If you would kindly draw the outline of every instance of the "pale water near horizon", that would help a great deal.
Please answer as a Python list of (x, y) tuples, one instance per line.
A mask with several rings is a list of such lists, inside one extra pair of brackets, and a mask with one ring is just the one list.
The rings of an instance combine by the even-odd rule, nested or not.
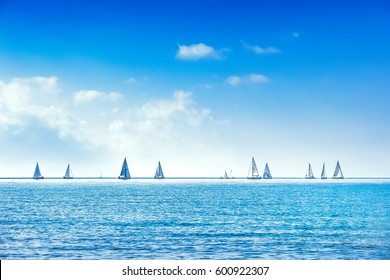
[(222, 180), (130, 180), (126, 181), (110, 180), (1, 180), (0, 185), (0, 259), (364, 259), (390, 259), (390, 180)]

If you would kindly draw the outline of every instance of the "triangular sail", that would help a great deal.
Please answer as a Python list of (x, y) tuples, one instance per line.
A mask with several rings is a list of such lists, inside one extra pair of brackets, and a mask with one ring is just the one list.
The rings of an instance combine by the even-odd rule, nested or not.
[(154, 178), (157, 179), (163, 179), (165, 178), (163, 172), (160, 161), (158, 162), (158, 166), (157, 166)]
[(253, 157), (252, 158), (250, 168), (248, 173), (248, 177), (246, 178), (251, 179), (261, 179), (261, 177), (258, 171), (256, 163)]
[(230, 170), (229, 176), (226, 170), (225, 168), (224, 175), (218, 178), (223, 179), (232, 179), (235, 177), (232, 177), (232, 170)]
[(323, 163), (323, 165), (321, 175), (321, 179), (327, 179), (327, 176), (325, 167), (325, 163)]
[(269, 168), (268, 163), (266, 163), (263, 175), (264, 180), (265, 179), (272, 179), (272, 178)]
[(34, 172), (33, 179), (43, 179), (43, 175), (42, 177), (38, 163), (37, 161), (35, 170)]
[(308, 171), (306, 175), (306, 179), (313, 179), (315, 178), (312, 170), (311, 164), (309, 162)]
[(226, 170), (225, 170), (223, 178), (226, 179), (228, 179), (229, 178)]
[(126, 158), (125, 158), (123, 163), (120, 175), (117, 177), (120, 179), (124, 179), (124, 180), (132, 178), (130, 176), (130, 174)]
[(72, 174), (71, 173), (70, 164), (68, 164), (67, 167), (65, 174), (63, 178), (65, 179), (69, 179), (73, 178)]
[(335, 171), (333, 177), (335, 179), (343, 179), (344, 177), (340, 166), (339, 161), (337, 161)]

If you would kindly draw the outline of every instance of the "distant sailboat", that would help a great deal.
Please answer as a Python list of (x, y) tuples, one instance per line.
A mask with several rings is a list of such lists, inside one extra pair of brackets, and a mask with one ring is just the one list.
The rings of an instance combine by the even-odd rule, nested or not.
[(33, 177), (33, 179), (44, 179), (44, 178), (41, 174), (40, 169), (38, 163), (39, 162), (37, 162)]
[(335, 179), (344, 179), (343, 173), (340, 166), (339, 161), (337, 161), (337, 162), (334, 174), (332, 178)]
[(308, 171), (305, 177), (307, 179), (315, 179), (312, 169), (311, 165), (309, 162)]
[(268, 163), (266, 163), (263, 175), (263, 179), (272, 179), (272, 176), (269, 169)]
[(231, 176), (232, 172), (232, 170), (230, 171), (230, 175), (228, 175), (226, 170), (225, 168), (224, 174), (221, 178), (220, 176), (220, 179), (233, 179), (235, 178)]
[(73, 179), (73, 175), (70, 168), (70, 164), (68, 164), (65, 174), (66, 175), (62, 178), (67, 179)]
[(327, 179), (327, 176), (325, 167), (325, 163), (323, 163), (323, 165), (321, 175), (321, 179)]
[(250, 179), (261, 179), (261, 177), (259, 173), (257, 168), (256, 163), (253, 157), (252, 158), (248, 174), (247, 178)]
[(128, 166), (126, 158), (125, 158), (122, 166), (120, 176), (119, 174), (118, 179), (121, 179), (126, 180), (131, 178), (130, 175)]
[(163, 179), (165, 178), (163, 172), (160, 162), (159, 160), (158, 165), (159, 166), (157, 166), (154, 178), (157, 179)]

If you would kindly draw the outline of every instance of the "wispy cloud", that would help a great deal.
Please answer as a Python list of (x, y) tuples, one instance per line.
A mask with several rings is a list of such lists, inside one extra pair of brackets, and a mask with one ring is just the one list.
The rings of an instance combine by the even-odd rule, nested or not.
[(226, 78), (225, 82), (231, 86), (235, 87), (241, 84), (258, 83), (266, 83), (272, 80), (269, 78), (262, 74), (250, 73), (252, 74), (240, 76), (233, 75)]
[(123, 83), (126, 84), (137, 84), (145, 82), (148, 82), (149, 81), (149, 77), (145, 76), (138, 77), (130, 76), (127, 79), (123, 80)]
[(76, 105), (83, 103), (92, 102), (96, 100), (110, 101), (114, 101), (118, 100), (122, 98), (122, 96), (120, 93), (114, 92), (107, 93), (101, 92), (94, 90), (82, 90), (73, 94), (73, 100)]
[(230, 76), (226, 79), (226, 83), (227, 83), (232, 86), (238, 86), (242, 81), (242, 79), (238, 76)]
[(242, 41), (243, 44), (246, 49), (250, 50), (255, 53), (258, 54), (272, 54), (279, 53), (280, 51), (280, 50), (272, 46), (266, 47), (266, 48), (258, 46), (259, 45), (250, 45)]
[(267, 77), (261, 74), (251, 74), (248, 76), (248, 80), (253, 83), (265, 83), (270, 81), (271, 80)]
[(221, 52), (223, 51), (218, 51), (214, 49), (214, 48), (203, 43), (198, 43), (200, 44), (184, 45), (180, 45), (178, 46), (178, 50), (176, 54), (176, 58), (182, 60), (190, 60), (211, 59), (221, 59), (222, 57)]

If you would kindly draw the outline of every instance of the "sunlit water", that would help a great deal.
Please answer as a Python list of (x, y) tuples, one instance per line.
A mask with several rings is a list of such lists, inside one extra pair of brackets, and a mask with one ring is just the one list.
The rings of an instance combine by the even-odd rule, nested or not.
[(390, 180), (243, 180), (130, 180), (126, 181), (108, 180), (0, 180), (0, 259), (390, 259)]

